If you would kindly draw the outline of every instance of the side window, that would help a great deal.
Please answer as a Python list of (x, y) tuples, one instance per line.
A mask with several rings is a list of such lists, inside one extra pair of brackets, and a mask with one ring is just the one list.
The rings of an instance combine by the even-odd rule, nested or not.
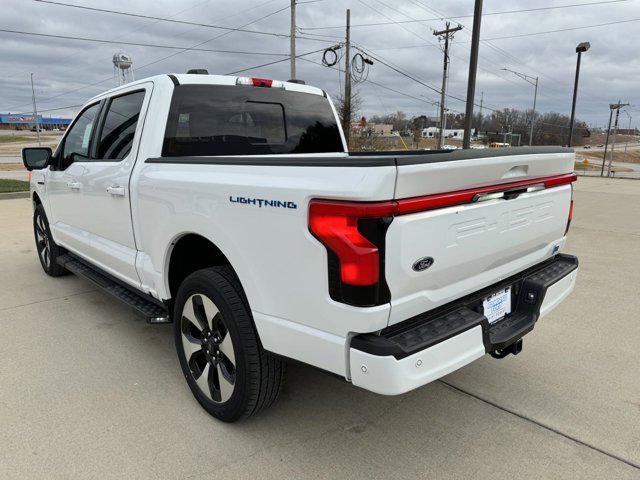
[(62, 166), (65, 168), (75, 161), (81, 161), (89, 159), (89, 148), (91, 135), (94, 123), (99, 110), (99, 103), (89, 107), (85, 110), (80, 115), (65, 137), (62, 155)]
[(101, 159), (120, 160), (126, 157), (131, 150), (135, 132), (145, 94), (144, 90), (116, 97), (110, 100), (107, 109), (103, 125), (100, 133), (96, 151), (96, 159)]

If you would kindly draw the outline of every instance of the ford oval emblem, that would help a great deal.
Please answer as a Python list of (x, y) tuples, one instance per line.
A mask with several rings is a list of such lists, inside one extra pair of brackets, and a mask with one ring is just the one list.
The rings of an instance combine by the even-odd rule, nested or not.
[(435, 260), (431, 257), (424, 257), (419, 259), (414, 263), (412, 267), (414, 271), (419, 272), (423, 271), (427, 269), (433, 265), (434, 261)]

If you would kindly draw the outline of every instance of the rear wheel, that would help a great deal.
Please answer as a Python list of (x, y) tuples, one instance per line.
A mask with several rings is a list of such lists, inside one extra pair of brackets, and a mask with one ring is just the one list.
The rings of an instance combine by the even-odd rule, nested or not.
[(260, 344), (243, 292), (233, 271), (227, 267), (214, 267), (195, 272), (185, 279), (179, 289), (174, 310), (174, 332), (177, 352), (184, 375), (193, 394), (202, 407), (215, 417), (226, 422), (233, 422), (247, 417), (272, 404), (278, 396), (283, 381), (284, 365), (282, 361), (265, 351)]
[(42, 204), (40, 204), (35, 207), (33, 220), (36, 248), (41, 265), (45, 272), (49, 275), (55, 277), (63, 275), (67, 273), (66, 269), (57, 263), (58, 257), (64, 253), (63, 249), (56, 244), (51, 235), (48, 220)]

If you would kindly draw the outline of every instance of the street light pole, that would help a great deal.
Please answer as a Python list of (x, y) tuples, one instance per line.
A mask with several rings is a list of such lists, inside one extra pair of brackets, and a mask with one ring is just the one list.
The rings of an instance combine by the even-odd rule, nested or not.
[(502, 70), (507, 71), (513, 73), (535, 87), (534, 92), (533, 109), (531, 119), (529, 145), (530, 147), (532, 144), (534, 127), (536, 107), (537, 96), (539, 77), (533, 77), (517, 71), (511, 70), (507, 68), (502, 68)]
[(39, 146), (41, 145), (40, 134), (40, 124), (38, 120), (38, 115), (37, 110), (35, 93), (33, 81), (33, 74), (32, 72), (30, 76), (31, 80), (32, 94), (33, 107), (34, 115), (36, 123), (36, 128), (38, 144)]
[(572, 106), (569, 129), (568, 146), (571, 147), (572, 143), (574, 121), (575, 117), (575, 111), (577, 95), (578, 84), (580, 68), (581, 60), (581, 54), (587, 51), (590, 47), (590, 42), (582, 42), (576, 47), (577, 59), (574, 87)]

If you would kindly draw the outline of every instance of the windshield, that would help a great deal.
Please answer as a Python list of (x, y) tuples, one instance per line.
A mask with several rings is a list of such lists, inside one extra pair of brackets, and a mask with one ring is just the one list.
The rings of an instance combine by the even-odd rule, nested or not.
[(277, 89), (245, 86), (182, 85), (175, 88), (166, 127), (162, 155), (170, 157), (307, 153), (345, 152), (333, 111), (327, 98), (323, 96)]

